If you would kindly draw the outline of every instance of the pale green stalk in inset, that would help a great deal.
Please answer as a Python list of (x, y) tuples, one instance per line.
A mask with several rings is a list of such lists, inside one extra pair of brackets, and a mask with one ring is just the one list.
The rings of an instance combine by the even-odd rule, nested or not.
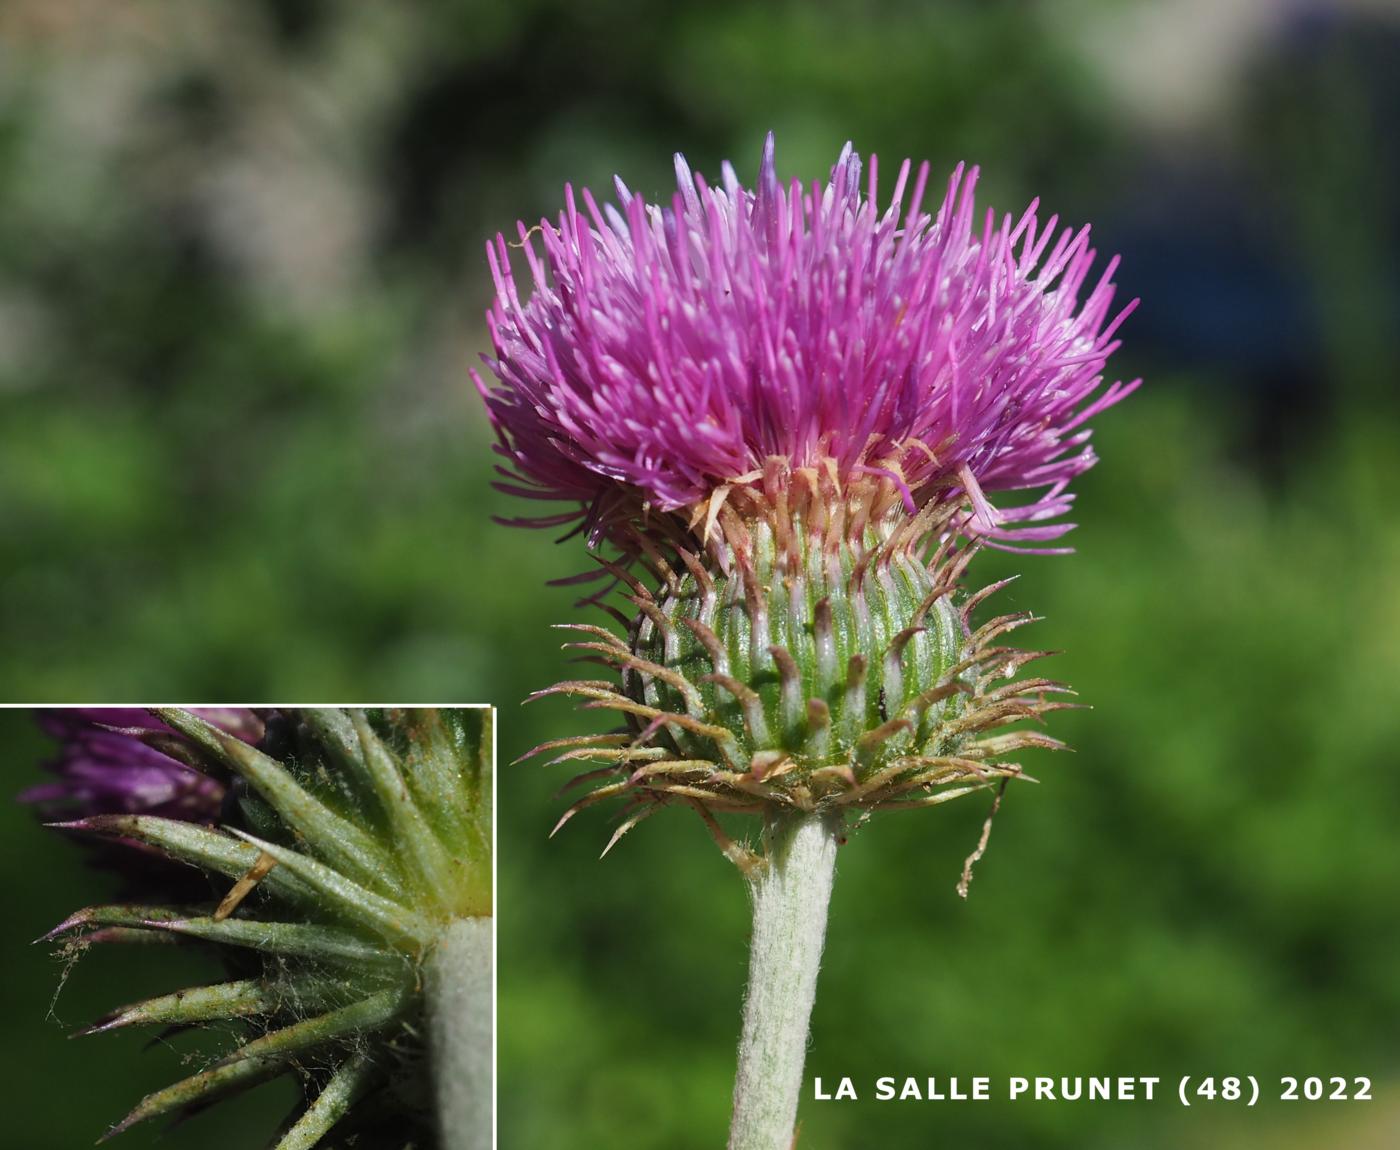
[(493, 1145), (494, 976), (493, 919), (487, 917), (457, 919), (446, 928), (426, 966), (426, 1001), (431, 1060), (442, 1150), (489, 1150)]

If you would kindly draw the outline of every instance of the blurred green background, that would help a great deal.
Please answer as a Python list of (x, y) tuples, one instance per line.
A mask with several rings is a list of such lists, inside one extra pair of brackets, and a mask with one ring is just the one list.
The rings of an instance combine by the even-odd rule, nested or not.
[[(803, 1103), (802, 1148), (1384, 1147), (1400, 1132), (1400, 705), (1400, 408), (1397, 404), (1400, 28), (1390, 4), (1251, 1), (769, 4), (540, 0), (392, 5), (313, 1), (3, 0), (0, 35), (0, 698), (16, 701), (494, 701), (505, 763), (536, 742), (583, 729), (565, 704), (516, 705), (566, 671), (548, 623), (576, 618), (568, 593), (543, 582), (581, 569), (579, 549), (489, 521), (519, 510), (490, 490), (490, 440), (465, 372), (484, 348), (485, 238), (557, 207), (563, 181), (664, 191), (674, 149), (710, 173), (726, 155), (751, 174), (764, 130), (777, 130), (781, 172), (817, 178), (848, 136), (864, 151), (984, 164), (983, 202), (1016, 211), (1034, 194), (1069, 221), (1094, 220), (1102, 251), (1122, 251), (1124, 297), (1143, 296), (1116, 369), (1149, 385), (1097, 426), (1102, 466), (1083, 479), (1073, 558), (979, 561), (981, 579), (1024, 570), (1000, 605), (1046, 615), (1026, 641), (1066, 651), (1052, 665), (1095, 709), (1055, 718), (1078, 753), (1034, 762), (1041, 785), (1011, 792), (966, 905), (952, 891), (986, 810), (981, 800), (878, 820), (843, 853), (808, 1065), (815, 1075), (1220, 1074), (1371, 1075), (1376, 1101), (1263, 1106)], [(547, 842), (563, 774), (533, 765), (501, 769), (500, 1070), (503, 1147), (714, 1147), (725, 1128), (748, 924), (743, 887), (696, 821), (679, 812), (646, 824), (598, 863), (612, 823), (596, 810)], [(62, 966), (26, 941), (113, 888), (15, 805), (3, 806), (6, 1145), (45, 1150), (87, 1145), (139, 1095), (174, 1077), (182, 1051), (122, 1035), (69, 1043), (44, 1010)], [(119, 1002), (201, 975), (196, 959), (160, 952), (92, 955), (74, 970), (55, 1011), (72, 1028)], [(288, 1100), (274, 1091), (170, 1133), (133, 1131), (124, 1146), (258, 1146)], [(23, 712), (0, 714), (12, 790), (34, 779), (43, 747)]]

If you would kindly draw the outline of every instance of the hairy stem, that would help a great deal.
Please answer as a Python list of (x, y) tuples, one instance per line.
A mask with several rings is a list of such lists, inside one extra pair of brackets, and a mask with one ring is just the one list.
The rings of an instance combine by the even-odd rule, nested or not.
[(812, 1009), (834, 875), (840, 821), (805, 814), (773, 820), (765, 831), (766, 859), (749, 878), (754, 917), (749, 974), (740, 1042), (729, 1150), (788, 1150), (792, 1145)]
[(426, 983), (428, 1025), (437, 1112), (442, 1150), (489, 1150), (493, 1145), (494, 1096), (493, 955), (493, 920), (489, 916), (455, 919), (444, 932), (428, 960)]

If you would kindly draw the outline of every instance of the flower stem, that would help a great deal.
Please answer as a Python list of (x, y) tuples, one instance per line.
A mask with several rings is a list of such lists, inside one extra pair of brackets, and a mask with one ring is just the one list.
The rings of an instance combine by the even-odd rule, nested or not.
[(428, 1025), (438, 1120), (442, 1150), (489, 1150), (493, 1145), (494, 1094), (493, 959), (493, 919), (487, 916), (452, 920), (436, 945), (428, 961), (426, 982)]
[(754, 920), (729, 1146), (730, 1150), (788, 1150), (792, 1145), (812, 1009), (833, 881), (840, 821), (812, 814), (777, 818), (765, 828), (765, 858), (749, 878)]

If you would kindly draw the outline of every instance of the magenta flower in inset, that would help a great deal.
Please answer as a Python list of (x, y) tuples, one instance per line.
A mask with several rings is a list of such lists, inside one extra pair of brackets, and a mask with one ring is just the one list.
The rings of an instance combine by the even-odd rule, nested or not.
[[(717, 492), (758, 487), (775, 457), (789, 470), (816, 469), (843, 491), (864, 481), (886, 484), (910, 513), (936, 500), (967, 504), (960, 530), (1003, 540), (1048, 541), (1068, 531), (1069, 482), (1096, 462), (1085, 422), (1137, 386), (1103, 381), (1117, 328), (1134, 305), (1113, 311), (1115, 258), (1091, 284), (1090, 230), (1058, 230), (1055, 216), (1041, 224), (1034, 204), (1018, 218), (975, 217), (976, 169), (956, 168), (933, 215), (923, 209), (929, 164), (900, 166), (888, 204), (879, 208), (876, 158), (863, 182), (861, 158), (846, 145), (825, 184), (779, 183), (770, 134), (754, 191), (744, 188), (728, 163), (713, 187), (676, 157), (678, 189), (668, 204), (651, 205), (617, 181), (618, 205), (599, 205), (585, 189), (582, 212), (570, 187), (558, 223), (520, 224), (518, 245), (500, 236), (487, 248), (497, 296), (489, 315), (494, 385), (474, 374), (510, 465), (502, 488), (533, 499), (576, 501), (582, 510), (535, 520), (554, 525), (582, 516), (595, 541), (660, 510), (697, 523)], [(511, 268), (510, 246), (523, 249), (531, 290), (524, 298)], [(1009, 506), (993, 508), (985, 492), (1030, 492)]]
[[(143, 708), (87, 707), (38, 710), (36, 717), (41, 727), (59, 742), (57, 754), (44, 765), (56, 778), (23, 791), (19, 800), (36, 805), (46, 816), (71, 818), (105, 814), (149, 814), (195, 822), (212, 823), (218, 817), (225, 790), (224, 784), (182, 763), (142, 741), (141, 731), (175, 733)], [(262, 737), (263, 723), (257, 714), (246, 708), (195, 708), (195, 713), (250, 744)]]

